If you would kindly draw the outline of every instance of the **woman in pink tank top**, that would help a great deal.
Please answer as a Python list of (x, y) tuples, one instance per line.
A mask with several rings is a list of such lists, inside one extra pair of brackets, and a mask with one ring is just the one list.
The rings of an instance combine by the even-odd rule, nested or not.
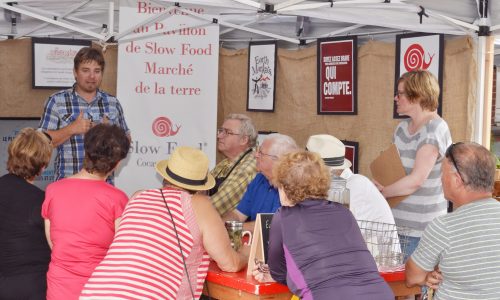
[(127, 195), (122, 191), (107, 183), (106, 179), (113, 171), (121, 160), (126, 157), (130, 146), (130, 142), (124, 130), (117, 126), (103, 123), (95, 126), (86, 133), (84, 139), (85, 156), (82, 170), (73, 176), (59, 180), (49, 185), (46, 190), (44, 202), (42, 206), (42, 216), (45, 222), (45, 229), (48, 242), (52, 250), (47, 279), (47, 300), (74, 300), (78, 298), (83, 286), (92, 273), (94, 269), (104, 257), (113, 239), (115, 232), (115, 225), (121, 216), (128, 199)]

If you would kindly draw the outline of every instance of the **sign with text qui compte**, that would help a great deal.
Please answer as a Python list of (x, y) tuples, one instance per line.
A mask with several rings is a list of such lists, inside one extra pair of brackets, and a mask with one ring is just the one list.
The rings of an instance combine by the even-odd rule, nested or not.
[(318, 85), (317, 90), (318, 114), (357, 114), (357, 102), (356, 93), (357, 87), (356, 83), (357, 79), (357, 37), (352, 37), (346, 38), (326, 38), (318, 39), (317, 58), (317, 71), (318, 69), (317, 79)]

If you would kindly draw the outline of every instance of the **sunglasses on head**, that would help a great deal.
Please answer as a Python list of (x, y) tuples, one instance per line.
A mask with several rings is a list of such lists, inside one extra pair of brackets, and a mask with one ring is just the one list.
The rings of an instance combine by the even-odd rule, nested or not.
[(461, 142), (457, 142), (459, 143), (454, 143), (448, 147), (447, 151), (446, 149), (445, 157), (450, 158), (453, 164), (453, 165), (462, 181), (465, 183), (465, 181), (461, 173), (456, 160), (453, 154), (453, 149), (458, 145), (463, 143)]

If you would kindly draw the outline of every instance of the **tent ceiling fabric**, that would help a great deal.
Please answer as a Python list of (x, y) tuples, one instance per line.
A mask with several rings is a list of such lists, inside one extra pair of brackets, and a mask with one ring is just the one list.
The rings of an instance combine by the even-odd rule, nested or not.
[[(435, 32), (456, 35), (475, 35), (480, 23), (479, 0), (391, 0), (387, 3), (383, 0), (337, 0), (333, 1), (269, 0), (178, 0), (181, 8), (204, 7), (205, 17), (214, 18), (220, 21), (221, 42), (232, 42), (265, 39), (287, 38), (296, 43), (302, 40), (312, 43), (317, 37), (355, 35), (379, 35), (377, 39), (384, 39), (383, 32), (392, 38), (395, 32)], [(0, 39), (25, 37), (25, 36), (87, 39), (109, 41), (111, 37), (119, 36), (118, 23), (120, 1), (92, 0), (83, 1), (69, 0), (52, 1), (48, 0), (21, 0), (13, 1), (0, 0), (0, 8), (3, 8), (3, 16), (0, 16)], [(488, 1), (488, 18), (481, 21), (495, 30), (491, 33), (500, 36), (500, 1)], [(149, 0), (142, 0), (154, 6), (173, 6), (175, 1)], [(421, 7), (425, 8), (425, 12), (429, 17), (423, 16), (421, 25), (419, 14)], [(113, 30), (105, 29), (112, 24)], [(16, 19), (13, 27), (12, 18)]]

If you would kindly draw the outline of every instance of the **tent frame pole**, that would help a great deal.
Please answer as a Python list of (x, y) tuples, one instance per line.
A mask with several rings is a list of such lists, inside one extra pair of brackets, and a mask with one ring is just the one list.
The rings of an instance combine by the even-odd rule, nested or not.
[[(59, 19), (63, 19), (71, 14), (75, 11), (83, 7), (93, 0), (86, 0), (71, 8), (65, 12), (59, 15), (55, 16)], [(28, 31), (18, 35), (16, 38), (21, 38), (30, 34), (34, 32), (42, 29), (48, 26), (49, 25), (48, 23), (44, 23)]]
[(51, 24), (65, 28), (72, 31), (78, 32), (85, 35), (98, 39), (100, 41), (102, 41), (106, 38), (102, 35), (88, 30), (86, 30), (74, 25), (62, 22), (43, 16), (34, 13), (29, 11), (17, 8), (18, 7), (8, 5), (0, 1), (0, 8), (11, 11), (19, 13)]

